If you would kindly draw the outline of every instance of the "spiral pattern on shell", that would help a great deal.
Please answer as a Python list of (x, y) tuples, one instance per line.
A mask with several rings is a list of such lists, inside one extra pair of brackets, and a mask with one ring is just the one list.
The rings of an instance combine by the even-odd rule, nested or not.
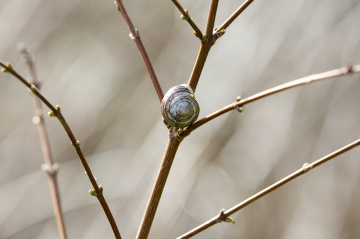
[(187, 85), (179, 85), (171, 88), (165, 95), (161, 103), (161, 111), (165, 121), (171, 125), (182, 128), (186, 127), (190, 125), (195, 122), (198, 117), (200, 110), (199, 106), (195, 98), (193, 90)]

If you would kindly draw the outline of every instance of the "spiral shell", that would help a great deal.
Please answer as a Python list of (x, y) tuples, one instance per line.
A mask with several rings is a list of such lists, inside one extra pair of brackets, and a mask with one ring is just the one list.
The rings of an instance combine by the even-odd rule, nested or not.
[(170, 125), (182, 128), (186, 127), (190, 125), (195, 122), (198, 117), (200, 110), (199, 106), (196, 100), (195, 101), (195, 96), (193, 90), (187, 85), (179, 85), (171, 88), (165, 95), (161, 103), (161, 111), (165, 122), (169, 123)]

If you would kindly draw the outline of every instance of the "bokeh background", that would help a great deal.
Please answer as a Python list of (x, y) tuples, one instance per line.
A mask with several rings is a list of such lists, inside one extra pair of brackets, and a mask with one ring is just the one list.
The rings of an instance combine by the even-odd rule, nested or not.
[[(159, 102), (136, 46), (128, 37), (129, 31), (112, 1), (90, 1), (0, 0), (0, 59), (11, 62), (15, 69), (26, 77), (29, 73), (17, 49), (18, 42), (24, 42), (34, 55), (43, 93), (54, 105), (60, 105), (64, 115), (72, 128), (99, 183), (104, 186), (104, 194), (114, 215), (123, 238), (134, 238), (167, 143), (167, 130), (161, 120)], [(175, 238), (218, 214), (222, 208), (227, 209), (301, 167), (306, 162), (311, 162), (351, 142), (360, 137), (360, 75), (350, 75), (289, 90), (247, 105), (243, 113), (231, 112), (201, 127), (184, 140), (176, 157), (149, 238)], [(256, 1), (228, 28), (226, 33), (211, 50), (197, 89), (196, 96), (201, 108), (200, 118), (205, 116), (233, 102), (238, 95), (246, 97), (269, 88), (304, 76), (345, 66), (349, 61), (360, 64), (360, 2), (356, 0), (278, 0), (274, 1)], [(220, 223), (194, 238), (360, 238), (360, 149), (354, 149), (288, 184), (233, 215), (236, 224)], [(43, 163), (37, 130), (31, 122), (34, 112), (32, 94), (10, 74), (0, 74), (0, 238), (9, 239), (38, 238), (57, 238), (57, 231), (52, 209), (46, 174), (40, 168)], [(164, 92), (173, 86), (187, 82), (199, 49), (199, 43), (190, 26), (180, 19), (180, 14), (170, 1), (123, 0), (125, 6), (141, 36), (155, 69)], [(58, 176), (66, 226), (69, 238), (113, 238), (112, 231), (97, 200), (87, 194), (91, 186), (65, 132), (57, 120), (46, 118), (53, 156), (60, 168)], [(180, 0), (201, 29), (205, 28), (210, 1)], [(220, 1), (216, 24), (220, 26), (243, 1)]]

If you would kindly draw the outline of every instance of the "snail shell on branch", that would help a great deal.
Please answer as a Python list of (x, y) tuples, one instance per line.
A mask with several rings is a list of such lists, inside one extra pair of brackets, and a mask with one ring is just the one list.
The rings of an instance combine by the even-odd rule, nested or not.
[(195, 101), (195, 96), (193, 90), (189, 86), (184, 84), (185, 85), (181, 85), (175, 86), (168, 90), (161, 102), (161, 111), (165, 122), (171, 125), (176, 127), (183, 128), (188, 126), (195, 122), (198, 117), (200, 110), (199, 106), (196, 100)]

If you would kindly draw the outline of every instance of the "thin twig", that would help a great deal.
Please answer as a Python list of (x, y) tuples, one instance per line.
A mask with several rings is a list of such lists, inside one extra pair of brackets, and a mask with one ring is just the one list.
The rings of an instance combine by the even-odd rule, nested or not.
[(147, 205), (146, 210), (143, 216), (143, 218), (136, 237), (138, 239), (145, 239), (147, 238), (152, 225), (153, 220), (155, 216), (156, 211), (160, 201), (162, 193), (174, 159), (179, 146), (183, 138), (179, 136), (177, 132), (177, 128), (170, 127), (169, 132), (169, 138), (166, 150), (164, 154), (162, 162), (156, 179)]
[(160, 102), (161, 102), (164, 95), (153, 68), (144, 46), (142, 42), (140, 37), (139, 32), (133, 25), (130, 18), (127, 13), (123, 4), (121, 0), (116, 0), (117, 6), (118, 4), (118, 9), (121, 13), (130, 31), (130, 36), (135, 42), (141, 54), (151, 79)]
[[(170, 137), (168, 143), (163, 159), (161, 166), (154, 185), (140, 226), (136, 238), (139, 239), (147, 238), (152, 225), (159, 202), (173, 161), (178, 148), (183, 137), (178, 135), (177, 128), (170, 127), (169, 132)], [(189, 82), (190, 87), (195, 91), (197, 83), (206, 60), (208, 54), (213, 43), (212, 39), (213, 39), (212, 31), (214, 24), (218, 2), (218, 0), (212, 0), (210, 7), (206, 31), (208, 33), (207, 40), (202, 41), (201, 47), (198, 55), (191, 78)], [(173, 1), (178, 8), (182, 9), (181, 5), (176, 5), (176, 1)], [(119, 6), (122, 5), (120, 0), (116, 0)], [(131, 28), (129, 22), (128, 24), (129, 28)], [(131, 20), (129, 19), (127, 22)]]
[(211, 0), (207, 23), (205, 33), (208, 40), (210, 40), (212, 37), (212, 33), (214, 28), (214, 24), (216, 16), (217, 9), (219, 0)]
[(243, 208), (280, 187), (300, 176), (312, 169), (348, 151), (360, 145), (360, 139), (359, 139), (343, 147), (314, 162), (310, 164), (306, 163), (299, 169), (286, 177), (268, 187), (245, 200), (237, 205), (226, 211), (220, 211), (220, 214), (192, 230), (177, 238), (182, 239), (190, 238), (195, 235), (216, 224), (223, 221), (227, 221), (232, 222), (232, 219), (228, 217)]
[(218, 0), (212, 0), (210, 4), (210, 8), (209, 10), (208, 17), (205, 34), (206, 34), (205, 39), (202, 40), (201, 45), (195, 64), (189, 80), (188, 84), (193, 90), (195, 92), (198, 83), (209, 52), (214, 43), (215, 43), (216, 39), (212, 33), (213, 31), (217, 8), (218, 6)]
[(227, 28), (244, 10), (255, 0), (247, 0), (224, 22), (217, 30), (217, 32), (220, 32), (222, 30), (227, 29)]
[(208, 55), (212, 45), (211, 45), (206, 42), (202, 42), (196, 61), (192, 72), (189, 80), (188, 85), (193, 89), (194, 93), (196, 89), (198, 83), (204, 66)]
[(355, 73), (360, 73), (360, 64), (356, 65), (348, 64), (349, 65), (338, 69), (332, 70), (325, 72), (304, 77), (272, 88), (261, 92), (249, 97), (231, 104), (203, 118), (199, 120), (192, 125), (185, 129), (182, 135), (184, 137), (188, 136), (194, 130), (212, 120), (232, 110), (237, 109), (247, 104), (265, 97), (294, 87), (303, 85), (322, 80), (336, 77), (348, 74)]
[(203, 34), (196, 24), (194, 22), (190, 16), (187, 10), (182, 7), (180, 3), (176, 0), (172, 0), (172, 1), (174, 4), (182, 14), (183, 15), (182, 19), (187, 21), (192, 28), (194, 29), (195, 33), (196, 36), (201, 40), (203, 40), (202, 35), (203, 37)]
[[(35, 111), (35, 115), (33, 119), (33, 123), (36, 124), (40, 140), (43, 156), (45, 162), (46, 163), (42, 165), (42, 169), (47, 173), (50, 190), (52, 201), (53, 208), (59, 234), (59, 238), (63, 239), (67, 238), (63, 215), (61, 208), (60, 196), (58, 184), (57, 180), (58, 164), (54, 164), (51, 153), (49, 141), (42, 112), (42, 105), (40, 99), (34, 95)], [(40, 85), (38, 81), (35, 67), (33, 59), (29, 53), (24, 45), (20, 45), (19, 50), (25, 60), (25, 62), (28, 66), (30, 72), (31, 78), (30, 83), (36, 85)]]
[(48, 116), (54, 116), (59, 120), (69, 137), (73, 146), (75, 149), (81, 162), (92, 185), (94, 189), (92, 194), (97, 197), (106, 215), (113, 230), (115, 237), (120, 239), (121, 237), (111, 212), (103, 196), (102, 187), (99, 187), (85, 158), (80, 147), (80, 142), (76, 140), (76, 139), (73, 133), (62, 114), (59, 106), (53, 106), (41, 93), (34, 84), (32, 84), (25, 80), (18, 72), (14, 70), (10, 63), (6, 64), (0, 61), (0, 65), (3, 67), (2, 71), (7, 72), (13, 75), (31, 90), (51, 111)]

